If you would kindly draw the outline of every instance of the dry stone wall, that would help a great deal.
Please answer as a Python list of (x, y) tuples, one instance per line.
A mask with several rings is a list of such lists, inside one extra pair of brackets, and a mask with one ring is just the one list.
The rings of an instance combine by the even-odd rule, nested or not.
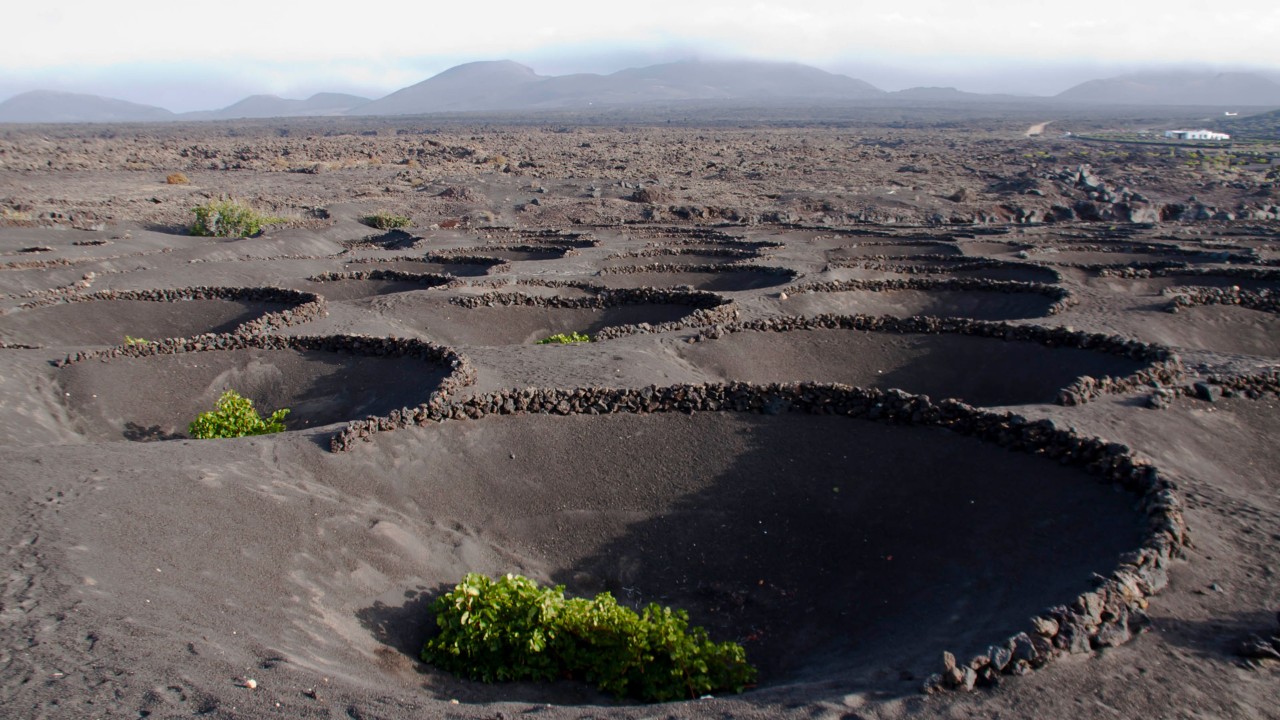
[(975, 278), (908, 278), (904, 279), (823, 281), (789, 286), (781, 291), (786, 294), (860, 291), (879, 292), (908, 290), (943, 291), (968, 291), (1039, 294), (1054, 300), (1046, 314), (1053, 315), (1061, 312), (1075, 303), (1075, 299), (1067, 289), (1049, 284), (1012, 281), (1003, 281)]
[(432, 396), (448, 396), (476, 381), (476, 371), (468, 359), (450, 348), (415, 339), (367, 337), (355, 335), (299, 336), (226, 334), (208, 334), (184, 339), (172, 339), (144, 344), (126, 345), (106, 349), (73, 353), (53, 364), (60, 367), (81, 362), (122, 358), (138, 358), (189, 353), (243, 350), (248, 349), (305, 351), (319, 351), (379, 357), (410, 357), (446, 368), (450, 372)]
[(1168, 348), (1117, 336), (1071, 330), (1067, 328), (1022, 325), (966, 319), (919, 316), (904, 318), (885, 316), (824, 314), (815, 316), (779, 316), (715, 326), (702, 330), (694, 340), (716, 339), (728, 333), (748, 331), (767, 332), (786, 332), (798, 330), (846, 330), (908, 334), (931, 334), (950, 333), (1013, 341), (1034, 342), (1045, 346), (1093, 350), (1148, 363), (1148, 367), (1126, 377), (1101, 377), (1082, 376), (1057, 394), (1056, 403), (1067, 406), (1081, 405), (1103, 395), (1129, 393), (1146, 386), (1176, 384), (1184, 380), (1183, 366), (1177, 355)]
[(674, 273), (719, 273), (752, 272), (794, 278), (798, 276), (797, 271), (787, 268), (740, 263), (718, 264), (691, 264), (687, 265), (663, 263), (643, 264), (600, 268), (600, 274)]
[(67, 303), (121, 300), (135, 300), (155, 302), (176, 302), (188, 300), (223, 300), (287, 304), (293, 306), (283, 310), (265, 314), (236, 328), (232, 333), (239, 335), (257, 334), (301, 324), (327, 315), (327, 304), (322, 297), (313, 293), (273, 287), (247, 288), (197, 286), (185, 288), (134, 290), (108, 290), (91, 293), (68, 294), (45, 298), (22, 305), (24, 309)]
[(497, 306), (518, 306), (547, 308), (600, 309), (623, 306), (660, 304), (689, 306), (697, 309), (683, 319), (657, 324), (646, 323), (605, 327), (596, 334), (594, 340), (606, 340), (637, 334), (667, 332), (736, 320), (737, 310), (730, 301), (710, 292), (651, 288), (600, 288), (587, 284), (577, 284), (570, 281), (546, 281), (547, 286), (574, 287), (592, 290), (595, 294), (583, 297), (541, 296), (522, 293), (487, 292), (479, 295), (464, 295), (451, 298), (450, 302), (461, 307), (470, 308)]
[(1081, 654), (1125, 643), (1148, 625), (1147, 598), (1167, 585), (1169, 567), (1189, 541), (1175, 486), (1150, 465), (1135, 458), (1127, 446), (1082, 436), (1049, 420), (1031, 421), (1019, 415), (986, 412), (952, 399), (938, 402), (894, 390), (883, 391), (832, 384), (801, 383), (760, 385), (732, 383), (627, 389), (593, 388), (563, 389), (541, 388), (512, 389), (454, 400), (442, 392), (420, 407), (387, 417), (353, 422), (330, 441), (333, 452), (348, 452), (377, 433), (438, 422), (476, 420), (490, 415), (547, 414), (551, 415), (731, 411), (768, 414), (797, 413), (844, 416), (901, 425), (939, 427), (1085, 470), (1136, 495), (1147, 525), (1142, 546), (1121, 556), (1115, 568), (1098, 577), (1096, 588), (1063, 605), (1049, 608), (1032, 620), (1027, 630), (990, 646), (989, 650), (963, 662), (944, 652), (941, 672), (928, 678), (922, 689), (927, 692), (995, 685), (1005, 676), (1026, 674), (1065, 654)]
[(1171, 299), (1166, 309), (1170, 312), (1175, 313), (1184, 308), (1213, 305), (1233, 305), (1264, 312), (1275, 313), (1280, 312), (1280, 295), (1273, 291), (1265, 289), (1257, 291), (1243, 289), (1239, 287), (1220, 288), (1215, 287), (1185, 286), (1166, 290), (1165, 294), (1170, 295)]

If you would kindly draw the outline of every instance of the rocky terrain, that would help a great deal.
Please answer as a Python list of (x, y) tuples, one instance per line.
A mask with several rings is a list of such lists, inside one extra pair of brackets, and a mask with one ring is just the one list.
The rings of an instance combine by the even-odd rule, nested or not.
[[(1044, 717), (1277, 718), (1280, 537), (1280, 301), (1280, 152), (1266, 144), (1218, 148), (1091, 141), (1074, 136), (1145, 121), (1093, 113), (985, 119), (974, 108), (867, 112), (820, 123), (773, 122), (740, 109), (701, 109), (697, 124), (611, 115), (390, 120), (326, 118), (228, 123), (0, 127), (0, 538), (0, 713), (17, 717), (736, 717), (875, 718)], [(741, 641), (762, 674), (748, 692), (648, 707), (600, 694), (581, 682), (485, 684), (461, 680), (418, 661), (431, 599), (470, 572), (516, 572), (636, 606), (654, 600), (686, 609), (717, 638)], [(186, 424), (231, 387), (266, 409), (290, 408), (284, 433), (232, 440), (192, 441)], [(255, 238), (203, 238), (187, 234), (195, 205), (231, 197), (277, 219)], [(580, 331), (593, 342), (542, 346), (538, 339)], [(397, 231), (370, 227), (376, 212), (408, 218)]]

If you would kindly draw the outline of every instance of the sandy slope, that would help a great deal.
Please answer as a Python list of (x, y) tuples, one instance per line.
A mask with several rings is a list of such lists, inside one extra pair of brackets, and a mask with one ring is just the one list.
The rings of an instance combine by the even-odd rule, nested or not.
[[(0, 339), (39, 348), (0, 348), (0, 715), (12, 717), (513, 717), (1154, 717), (1277, 718), (1280, 668), (1243, 666), (1233, 649), (1249, 633), (1274, 631), (1280, 598), (1280, 400), (1178, 398), (1169, 410), (1148, 410), (1145, 391), (1063, 408), (1052, 397), (1080, 373), (1126, 375), (1137, 363), (1100, 353), (970, 337), (825, 331), (741, 332), (690, 344), (691, 330), (638, 335), (581, 346), (532, 346), (534, 336), (573, 327), (668, 320), (685, 314), (662, 305), (626, 307), (611, 315), (494, 306), (464, 312), (446, 298), (491, 289), (487, 285), (444, 289), (368, 281), (308, 282), (316, 273), (349, 271), (351, 256), (384, 257), (391, 252), (341, 250), (368, 232), (354, 218), (374, 207), (334, 204), (331, 216), (250, 241), (205, 241), (122, 222), (103, 232), (0, 227)], [(1121, 647), (1071, 658), (973, 695), (922, 696), (917, 690), (947, 650), (973, 654), (1027, 626), (1028, 616), (1073, 597), (1137, 540), (1133, 500), (1072, 469), (940, 431), (800, 415), (532, 416), (455, 421), (383, 435), (347, 454), (328, 453), (328, 437), (344, 421), (419, 403), (441, 383), (443, 368), (400, 359), (286, 351), (208, 352), (52, 366), (68, 353), (118, 343), (116, 336), (218, 329), (263, 309), (192, 303), (81, 303), (17, 310), (90, 273), (92, 290), (229, 285), (330, 289), (329, 316), (281, 331), (292, 335), (364, 333), (456, 342), (478, 370), (474, 392), (524, 386), (639, 386), (685, 382), (820, 380), (905, 389), (1016, 410), (1131, 446), (1181, 485), (1194, 545), (1150, 607), (1152, 630)], [(685, 607), (719, 637), (741, 639), (762, 668), (761, 686), (747, 694), (658, 707), (628, 706), (572, 682), (488, 686), (455, 679), (416, 662), (430, 596), (468, 572), (521, 572), (586, 593), (607, 589), (630, 602), (657, 600)], [(1275, 365), (1276, 315), (1227, 306), (1164, 312), (1163, 281), (1102, 280), (1075, 268), (1061, 273), (1080, 303), (1050, 318), (1042, 295), (912, 291), (778, 296), (778, 275), (709, 273), (597, 274), (617, 253), (641, 251), (664, 232), (653, 225), (592, 228), (601, 245), (567, 257), (516, 260), (465, 282), (497, 284), (503, 291), (583, 297), (583, 291), (513, 284), (516, 279), (711, 285), (735, 301), (741, 319), (827, 312), (976, 316), (1123, 334), (1176, 346), (1203, 368), (1255, 370)], [(787, 243), (756, 263), (796, 269), (802, 282), (903, 277), (888, 271), (827, 266), (829, 255), (858, 258), (857, 236), (767, 226), (732, 228), (734, 235)], [(172, 438), (227, 385), (251, 393), (263, 408), (291, 407), (290, 433), (226, 441)], [(498, 232), (421, 228), (427, 250), (487, 249)], [(332, 174), (282, 180), (279, 203), (305, 184), (337, 196), (350, 178)], [(1001, 243), (938, 234), (967, 256), (1013, 258)], [(1058, 237), (1034, 230), (1016, 235), (1019, 246), (1053, 247)], [(124, 181), (106, 172), (75, 181), (107, 188)], [(244, 187), (269, 188), (266, 172), (245, 171)], [(548, 206), (561, 186), (546, 178)], [(108, 245), (72, 244), (105, 234)], [(1263, 234), (1250, 247), (1275, 247)]]

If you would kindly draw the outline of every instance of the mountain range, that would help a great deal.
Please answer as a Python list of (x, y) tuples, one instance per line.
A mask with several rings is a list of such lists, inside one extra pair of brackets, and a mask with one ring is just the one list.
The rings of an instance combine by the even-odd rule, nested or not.
[(1237, 107), (1280, 107), (1280, 82), (1252, 73), (1200, 73), (1178, 72), (1135, 74), (1084, 82), (1049, 98), (967, 93), (951, 88), (916, 88), (888, 93), (860, 80), (796, 63), (741, 61), (683, 61), (622, 70), (614, 73), (544, 76), (514, 61), (467, 62), (375, 100), (341, 93), (319, 93), (303, 100), (256, 94), (220, 110), (176, 114), (162, 108), (92, 95), (45, 91), (23, 93), (0, 103), (0, 123), (135, 122), (317, 116), (390, 116), (456, 112), (533, 111), (678, 102), (837, 103), (877, 102), (884, 103), (1018, 102)]

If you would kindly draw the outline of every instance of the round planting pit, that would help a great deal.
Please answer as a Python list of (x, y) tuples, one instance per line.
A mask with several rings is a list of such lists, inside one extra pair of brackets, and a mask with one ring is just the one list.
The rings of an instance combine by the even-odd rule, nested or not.
[(1128, 330), (1133, 335), (1144, 340), (1179, 348), (1199, 349), (1225, 353), (1280, 357), (1280, 314), (1231, 305), (1206, 305), (1179, 309), (1176, 313), (1160, 311), (1142, 313), (1124, 320), (1132, 325)]
[(1191, 286), (1222, 288), (1238, 287), (1245, 290), (1255, 291), (1280, 289), (1280, 272), (1262, 270), (1237, 274), (1171, 270), (1138, 276), (1130, 276), (1111, 274), (1089, 279), (1090, 286), (1105, 288), (1113, 292), (1144, 296), (1159, 296), (1171, 288)]
[(1061, 392), (1082, 376), (1125, 378), (1151, 364), (1098, 350), (1048, 346), (1042, 343), (955, 333), (911, 333), (841, 329), (797, 329), (784, 332), (746, 330), (678, 347), (682, 359), (717, 380), (758, 383), (831, 382), (883, 389), (895, 388), (936, 398), (956, 398), (977, 406), (1015, 405), (1054, 402)]
[(212, 410), (221, 394), (229, 388), (252, 400), (264, 418), (279, 407), (291, 409), (284, 426), (290, 430), (322, 426), (423, 404), (451, 373), (446, 361), (431, 357), (442, 350), (422, 343), (410, 343), (410, 348), (429, 348), (424, 352), (399, 356), (353, 345), (356, 339), (340, 338), (278, 338), (269, 343), (243, 338), (225, 344), (238, 348), (122, 357), (71, 363), (56, 371), (56, 379), (75, 429), (91, 440), (155, 440), (185, 436), (188, 424), (201, 412)]
[(900, 285), (883, 285), (853, 282), (833, 285), (833, 291), (812, 290), (793, 295), (781, 303), (782, 309), (791, 314), (810, 316), (828, 314), (846, 315), (857, 314), (903, 317), (920, 316), (955, 317), (982, 320), (1008, 320), (1043, 317), (1054, 313), (1062, 301), (1033, 288), (1045, 286), (1026, 285), (1023, 289), (952, 285), (941, 283), (904, 283)]
[(947, 278), (978, 279), (1052, 284), (1061, 281), (1061, 275), (1052, 268), (1033, 264), (989, 259), (949, 259), (933, 257), (924, 258), (914, 257), (875, 263), (859, 263), (858, 266), (893, 273)]
[(416, 274), (435, 274), (459, 277), (474, 277), (486, 275), (490, 268), (503, 263), (499, 262), (465, 262), (446, 259), (436, 260), (405, 258), (381, 260), (347, 264), (347, 271), (382, 270)]
[(256, 320), (270, 320), (273, 315), (285, 314), (319, 300), (313, 294), (273, 288), (188, 288), (172, 290), (138, 291), (108, 291), (66, 298), (72, 301), (37, 305), (0, 316), (0, 339), (6, 342), (57, 347), (62, 346), (119, 345), (126, 342), (126, 336), (150, 340), (230, 332)]
[(719, 265), (676, 265), (664, 264), (635, 265), (603, 269), (600, 275), (600, 281), (612, 288), (631, 288), (652, 287), (661, 288), (690, 287), (696, 290), (714, 292), (748, 291), (783, 285), (793, 280), (796, 275), (794, 271), (765, 267), (755, 267), (729, 264)]
[(417, 273), (383, 269), (376, 269), (341, 273), (328, 273), (310, 278), (305, 282), (308, 289), (332, 301), (344, 301), (426, 289), (447, 284), (456, 279), (450, 276), (428, 273)]
[(878, 241), (867, 242), (847, 244), (829, 250), (826, 254), (828, 260), (834, 261), (891, 257), (906, 257), (922, 255), (962, 256), (961, 249), (953, 243), (922, 241)]
[(695, 249), (677, 248), (645, 251), (606, 258), (602, 266), (610, 268), (634, 266), (639, 262), (658, 262), (666, 265), (677, 266), (702, 265), (727, 265), (758, 256), (756, 252), (735, 250), (723, 251), (712, 249)]
[[(452, 422), (383, 438), (400, 469), (393, 477), (370, 474), (368, 495), (406, 496), (430, 515), (396, 532), (425, 547), (447, 538), (455, 550), (417, 559), (412, 588), (451, 587), (466, 570), (494, 574), (516, 571), (566, 586), (571, 594), (590, 596), (605, 590), (632, 607), (654, 602), (685, 609), (718, 640), (740, 640), (759, 669), (761, 688), (796, 682), (833, 682), (848, 690), (868, 686), (914, 694), (946, 649), (965, 659), (1029, 627), (1028, 618), (1093, 588), (1091, 574), (1112, 569), (1119, 553), (1139, 547), (1143, 526), (1132, 499), (1079, 470), (936, 428), (904, 427), (831, 416), (702, 412), (690, 415), (516, 416)], [(426, 691), (467, 701), (564, 701), (563, 683), (533, 688), (458, 682), (445, 673), (419, 666)], [(366, 625), (395, 628), (395, 637), (380, 633), (379, 639), (413, 656), (432, 627), (421, 600), (359, 612)]]
[(708, 293), (658, 292), (650, 299), (633, 291), (605, 291), (600, 295), (579, 291), (570, 296), (516, 293), (492, 293), (484, 295), (447, 297), (438, 295), (407, 297), (383, 311), (385, 315), (422, 332), (433, 341), (451, 345), (497, 346), (531, 344), (557, 334), (584, 333), (594, 337), (603, 330), (643, 324), (656, 325), (685, 321), (701, 310), (719, 307), (725, 301)]
[(538, 261), (552, 260), (565, 257), (572, 248), (550, 245), (531, 245), (527, 246), (493, 247), (476, 247), (467, 249), (478, 257), (491, 258), (505, 262)]
[(1117, 245), (1071, 245), (1059, 247), (1051, 246), (1030, 251), (1028, 255), (1033, 260), (1055, 265), (1091, 267), (1115, 267), (1129, 265), (1157, 265), (1163, 263), (1185, 263), (1252, 262), (1252, 257), (1245, 254), (1188, 249), (1171, 246), (1140, 244), (1121, 244)]

